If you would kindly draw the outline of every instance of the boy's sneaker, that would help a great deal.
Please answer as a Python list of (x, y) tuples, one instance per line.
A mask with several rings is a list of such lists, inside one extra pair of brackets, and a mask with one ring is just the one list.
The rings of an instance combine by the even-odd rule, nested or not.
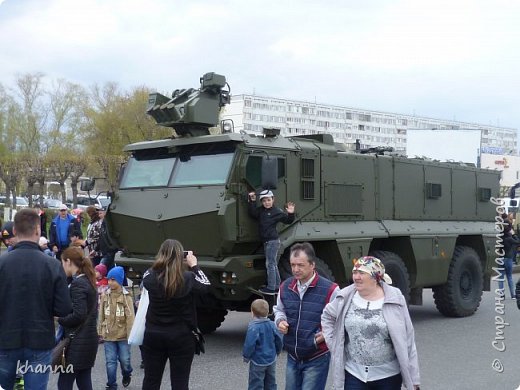
[(263, 294), (270, 295), (275, 295), (279, 292), (277, 290), (273, 290), (266, 287), (262, 287), (257, 290)]
[(131, 376), (123, 376), (122, 383), (123, 387), (128, 387), (131, 381)]

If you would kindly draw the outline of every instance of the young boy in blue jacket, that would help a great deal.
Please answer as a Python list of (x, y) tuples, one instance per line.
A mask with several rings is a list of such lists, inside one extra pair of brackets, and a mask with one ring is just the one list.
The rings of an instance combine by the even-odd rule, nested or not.
[(245, 361), (250, 363), (249, 370), (249, 379), (248, 390), (277, 390), (275, 370), (276, 370), (276, 358), (280, 353), (282, 349), (282, 337), (275, 325), (272, 321), (267, 318), (269, 311), (269, 307), (268, 302), (262, 299), (256, 299), (251, 306), (251, 312), (253, 318), (249, 324), (243, 349), (243, 356)]

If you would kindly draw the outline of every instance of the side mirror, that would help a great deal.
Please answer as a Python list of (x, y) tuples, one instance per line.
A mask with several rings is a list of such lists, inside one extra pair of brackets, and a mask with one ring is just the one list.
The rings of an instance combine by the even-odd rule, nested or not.
[(261, 170), (262, 184), (262, 188), (267, 189), (277, 189), (278, 173), (278, 158), (271, 156), (263, 156), (262, 159)]
[(95, 186), (95, 179), (85, 179), (80, 181), (80, 187), (81, 191), (84, 191), (89, 192), (93, 190)]

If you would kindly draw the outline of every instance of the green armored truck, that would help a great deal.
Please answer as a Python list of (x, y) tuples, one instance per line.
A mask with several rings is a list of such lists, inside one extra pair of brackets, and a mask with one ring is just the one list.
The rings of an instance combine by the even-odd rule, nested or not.
[(228, 310), (249, 311), (251, 301), (256, 297), (253, 290), (266, 283), (265, 261), (256, 223), (247, 214), (247, 193), (252, 190), (273, 189), (278, 207), (289, 201), (296, 202), (296, 221), (290, 225), (280, 225), (279, 230), (284, 251), (279, 264), (282, 280), (290, 275), (288, 252), (292, 244), (307, 241), (316, 249), (318, 272), (343, 286), (349, 283), (353, 259), (368, 254), (376, 256), (383, 261), (389, 274), (411, 304), (422, 304), (422, 289), (432, 288), (437, 309), (444, 315), (458, 317), (472, 315), (479, 306), (483, 289), (489, 291), (495, 241), (494, 221), (496, 210), (490, 199), (499, 194), (499, 172), (464, 165), (412, 159), (370, 151), (346, 151), (334, 143), (330, 134), (284, 137), (269, 129), (262, 135), (226, 132), (228, 123), (223, 123), (221, 134), (211, 134), (209, 128), (218, 124), (219, 110), (230, 98), (224, 77), (213, 73), (202, 76), (200, 89), (176, 90), (171, 98), (158, 94), (151, 94), (148, 112), (161, 125), (174, 127), (176, 135), (169, 139), (137, 143), (125, 146), (130, 158), (120, 174), (119, 188), (113, 198), (106, 217), (110, 235), (122, 251), (116, 260), (136, 279), (150, 266), (161, 243), (168, 238), (178, 239), (187, 250), (193, 250), (212, 284), (211, 293), (198, 302), (199, 326), (205, 332), (213, 331), (221, 324)]

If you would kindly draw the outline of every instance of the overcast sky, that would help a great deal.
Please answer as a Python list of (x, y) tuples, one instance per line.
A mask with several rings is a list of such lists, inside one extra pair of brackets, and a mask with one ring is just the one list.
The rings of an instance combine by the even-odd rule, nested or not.
[(520, 128), (520, 1), (442, 0), (368, 0), (287, 1), (201, 0), (0, 0), (0, 84), (9, 85), (17, 73), (42, 72), (51, 78), (62, 78), (85, 85), (115, 81), (125, 88), (143, 85), (168, 93), (177, 88), (197, 87), (199, 78), (205, 72), (212, 71), (225, 75), (234, 94), (247, 93), (341, 105), (353, 107)]

